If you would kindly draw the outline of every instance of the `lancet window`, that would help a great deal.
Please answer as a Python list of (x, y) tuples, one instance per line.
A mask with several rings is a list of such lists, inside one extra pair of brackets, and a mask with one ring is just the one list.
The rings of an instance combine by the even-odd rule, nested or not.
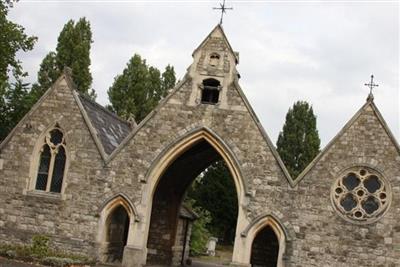
[(36, 179), (35, 188), (37, 190), (43, 190), (41, 191), (60, 193), (62, 189), (63, 181), (65, 173), (66, 159), (67, 161), (66, 152), (66, 144), (63, 132), (60, 128), (56, 127), (49, 131), (45, 136), (39, 154), (39, 162)]

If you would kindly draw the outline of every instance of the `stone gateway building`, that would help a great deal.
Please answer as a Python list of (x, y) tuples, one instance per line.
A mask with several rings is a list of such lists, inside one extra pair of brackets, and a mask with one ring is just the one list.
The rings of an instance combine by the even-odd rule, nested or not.
[(400, 148), (370, 96), (366, 102), (336, 136), (298, 177), (290, 177), (284, 165), (238, 84), (239, 75), (236, 69), (239, 60), (238, 53), (233, 51), (220, 25), (217, 25), (193, 53), (193, 61), (183, 79), (139, 125), (132, 125), (120, 119), (99, 105), (78, 94), (68, 73), (64, 73), (0, 145), (0, 241), (5, 242), (27, 242), (34, 234), (47, 234), (57, 248), (89, 255), (101, 262), (121, 261), (123, 266), (163, 265), (179, 265), (184, 259), (187, 237), (184, 231), (191, 212), (180, 207), (187, 187), (205, 169), (216, 160), (224, 160), (229, 169), (236, 188), (238, 203), (237, 224), (232, 265), (239, 266), (400, 266)]

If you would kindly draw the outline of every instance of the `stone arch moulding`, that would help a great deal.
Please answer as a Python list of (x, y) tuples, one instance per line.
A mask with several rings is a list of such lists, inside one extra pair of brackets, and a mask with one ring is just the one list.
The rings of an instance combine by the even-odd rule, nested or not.
[(107, 239), (108, 235), (108, 230), (110, 217), (113, 216), (114, 211), (116, 211), (120, 206), (124, 209), (128, 216), (129, 220), (129, 224), (127, 230), (127, 234), (126, 239), (133, 238), (131, 233), (133, 228), (135, 227), (140, 220), (136, 208), (127, 196), (123, 193), (118, 193), (108, 198), (100, 207), (99, 210), (98, 232), (97, 236), (98, 252), (98, 259), (102, 262), (107, 262), (109, 250), (109, 243)]
[(269, 226), (274, 232), (278, 240), (279, 244), (279, 249), (277, 263), (277, 267), (284, 267), (283, 256), (285, 252), (285, 248), (286, 242), (290, 240), (288, 233), (284, 226), (276, 216), (272, 214), (261, 214), (254, 219), (245, 229), (240, 235), (244, 240), (245, 245), (244, 248), (245, 248), (243, 252), (246, 255), (242, 255), (247, 263), (250, 263), (252, 244), (258, 233), (266, 227)]
[[(153, 197), (159, 182), (165, 170), (183, 153), (200, 141), (204, 140), (210, 144), (221, 156), (227, 165), (230, 171), (235, 184), (235, 188), (237, 193), (238, 205), (238, 213), (236, 231), (236, 236), (240, 236), (240, 232), (244, 229), (248, 222), (246, 215), (245, 209), (247, 205), (249, 194), (247, 186), (240, 169), (240, 165), (234, 154), (218, 135), (208, 128), (204, 127), (200, 127), (190, 130), (177, 139), (162, 150), (153, 162), (145, 176), (142, 182), (147, 183), (143, 192), (141, 202), (138, 207), (143, 216), (143, 221), (145, 230), (137, 233), (135, 240), (128, 244), (129, 247), (141, 247), (143, 251), (147, 251), (146, 245), (149, 233), (151, 212), (152, 208)], [(144, 253), (140, 263), (146, 264), (146, 253)], [(240, 245), (235, 242), (235, 246)]]
[(346, 170), (356, 166), (364, 166), (372, 169), (382, 174), (386, 177), (385, 170), (381, 168), (384, 167), (382, 163), (380, 166), (377, 161), (372, 158), (363, 158), (365, 159), (361, 160), (346, 162), (343, 164), (339, 166), (335, 166), (335, 168), (331, 168), (330, 173), (333, 177), (336, 177), (341, 173)]
[(105, 215), (105, 220), (109, 214), (119, 205), (123, 206), (126, 210), (130, 218), (135, 222), (140, 222), (140, 217), (135, 206), (131, 201), (129, 197), (123, 193), (117, 193), (105, 200), (101, 206), (100, 207), (98, 211), (100, 218)]
[[(185, 148), (189, 147), (193, 144), (202, 139), (204, 139), (212, 145), (220, 154), (227, 164), (233, 166), (235, 173), (232, 173), (233, 178), (235, 175), (240, 178), (240, 182), (246, 197), (247, 196), (251, 196), (251, 193), (248, 188), (247, 181), (243, 177), (243, 176), (239, 162), (237, 158), (233, 152), (225, 142), (213, 131), (207, 127), (197, 127), (187, 132), (171, 143), (165, 147), (152, 163), (145, 176), (140, 182), (147, 183), (154, 172), (155, 169), (160, 167), (159, 164), (160, 161), (170, 163), (185, 151)], [(163, 164), (166, 165), (161, 167), (165, 170), (168, 166), (168, 164)]]

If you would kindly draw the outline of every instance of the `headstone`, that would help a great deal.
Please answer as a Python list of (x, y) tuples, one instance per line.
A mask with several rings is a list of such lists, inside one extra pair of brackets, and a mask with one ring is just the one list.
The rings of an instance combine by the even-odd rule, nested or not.
[(209, 241), (208, 239), (207, 250), (207, 254), (210, 256), (215, 256), (215, 252), (216, 244), (218, 240), (218, 239), (214, 237), (210, 237)]

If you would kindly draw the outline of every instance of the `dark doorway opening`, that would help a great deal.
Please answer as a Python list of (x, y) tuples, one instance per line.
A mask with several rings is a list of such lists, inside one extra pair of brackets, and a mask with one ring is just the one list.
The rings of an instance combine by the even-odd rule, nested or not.
[[(182, 238), (181, 233), (186, 233), (187, 226), (181, 222), (182, 214), (183, 201), (190, 186), (197, 177), (212, 164), (222, 160), (221, 155), (206, 140), (202, 139), (180, 155), (164, 172), (161, 177), (153, 195), (153, 199), (147, 247), (148, 251), (147, 256), (147, 265), (180, 265), (185, 263), (185, 255), (188, 250), (187, 246), (190, 238)], [(235, 204), (237, 206), (237, 198)], [(203, 251), (206, 252), (206, 247)]]
[(250, 259), (251, 266), (258, 267), (277, 267), (277, 262), (279, 250), (279, 242), (276, 235), (274, 231), (270, 226), (265, 226), (262, 230), (258, 232), (253, 242), (251, 252), (251, 261)]
[(124, 207), (120, 205), (113, 210), (110, 214), (106, 222), (107, 226), (106, 245), (107, 243), (106, 254), (106, 262), (111, 263), (120, 263), (122, 260), (124, 248), (126, 246), (127, 242), (129, 228), (129, 224), (130, 220), (127, 212)]

